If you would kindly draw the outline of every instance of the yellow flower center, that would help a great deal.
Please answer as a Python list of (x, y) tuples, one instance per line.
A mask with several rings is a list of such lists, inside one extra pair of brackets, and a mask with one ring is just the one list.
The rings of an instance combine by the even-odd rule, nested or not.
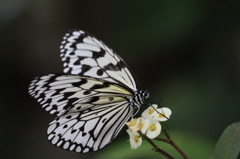
[(157, 116), (160, 118), (164, 118), (165, 116), (165, 114), (163, 113), (161, 113)]
[(135, 136), (134, 139), (135, 143), (138, 143), (139, 141), (139, 136)]
[(147, 113), (151, 114), (156, 110), (152, 109), (149, 109), (149, 112)]
[(151, 124), (153, 125), (149, 125), (151, 126), (149, 127), (151, 131), (155, 131), (156, 129), (156, 125), (155, 124)]
[(139, 126), (140, 129), (142, 129), (144, 125), (142, 124), (144, 123), (140, 123)]
[(137, 123), (137, 120), (136, 119), (132, 119), (132, 120), (126, 123), (126, 124), (128, 127), (133, 126)]

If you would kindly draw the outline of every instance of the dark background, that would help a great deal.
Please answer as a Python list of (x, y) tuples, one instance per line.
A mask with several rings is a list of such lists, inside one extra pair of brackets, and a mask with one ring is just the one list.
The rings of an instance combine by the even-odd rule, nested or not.
[[(0, 5), (0, 66), (1, 70), (0, 77), (0, 133), (1, 137), (0, 146), (1, 158), (22, 158), (27, 159), (35, 158), (39, 159), (46, 158), (99, 158), (111, 152), (119, 158), (120, 150), (117, 146), (123, 144), (127, 149), (125, 153), (133, 153), (137, 154), (139, 150), (130, 151), (130, 145), (126, 141), (128, 137), (124, 129), (113, 143), (101, 151), (84, 155), (65, 151), (50, 144), (47, 140), (46, 130), (48, 124), (54, 117), (43, 110), (35, 99), (31, 98), (28, 94), (28, 86), (31, 80), (36, 76), (52, 73), (61, 73), (63, 68), (59, 55), (59, 48), (63, 35), (70, 29), (78, 28), (89, 32), (98, 37), (116, 51), (130, 66), (136, 74), (141, 88), (150, 90), (152, 96), (160, 101), (162, 106), (171, 108), (173, 112), (171, 119), (167, 123), (167, 129), (175, 135), (171, 137), (179, 139), (179, 146), (185, 147), (185, 151), (201, 158), (201, 154), (207, 154), (208, 158), (212, 156), (215, 145), (223, 130), (233, 122), (239, 121), (240, 65), (240, 1), (231, 1), (184, 0), (180, 1), (176, 0), (168, 1), (160, 0), (156, 1), (152, 0), (110, 1), (90, 1), (70, 0), (66, 1), (48, 0), (37, 1), (19, 0), (1, 0)], [(147, 149), (144, 154), (152, 154), (151, 150)], [(200, 151), (196, 152), (189, 147), (195, 147)], [(202, 140), (195, 143), (193, 138)], [(197, 148), (202, 144), (204, 148)], [(183, 134), (186, 138), (180, 138)]]

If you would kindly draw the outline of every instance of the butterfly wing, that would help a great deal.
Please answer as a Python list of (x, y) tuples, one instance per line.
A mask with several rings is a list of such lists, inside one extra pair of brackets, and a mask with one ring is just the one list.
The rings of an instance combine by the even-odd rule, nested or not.
[[(81, 77), (77, 75), (61, 75), (49, 74), (49, 75), (38, 77), (33, 80), (29, 87), (29, 91), (30, 95), (37, 99), (44, 109), (50, 113), (55, 115), (60, 116), (65, 113), (69, 110), (74, 111), (89, 109), (90, 106), (86, 107), (87, 103), (91, 104), (91, 102), (97, 101), (105, 103), (108, 101), (113, 103), (117, 101), (126, 101), (125, 96), (130, 98), (134, 95), (126, 89), (116, 84), (96, 79), (87, 77)], [(85, 107), (82, 105), (85, 104)]]
[(38, 77), (32, 82), (29, 88), (29, 91), (32, 96), (38, 99), (43, 108), (44, 108), (52, 114), (56, 114), (58, 116), (54, 121), (49, 124), (48, 132), (48, 138), (52, 144), (67, 150), (85, 153), (91, 151), (96, 151), (102, 148), (113, 140), (130, 117), (134, 111), (134, 107), (129, 104), (128, 98), (131, 98), (132, 94), (124, 88), (116, 84), (91, 78), (83, 77), (76, 75), (61, 75), (49, 74), (49, 75)]
[(104, 43), (88, 33), (80, 30), (72, 30), (64, 36), (62, 43), (60, 47), (61, 54), (61, 58), (64, 64), (64, 72), (70, 74), (76, 74), (76, 75), (92, 77), (124, 85), (135, 91), (137, 90), (137, 86), (136, 79), (134, 75), (126, 63), (111, 49), (104, 44)]
[(133, 107), (129, 106), (129, 103), (125, 101), (117, 101), (119, 102), (102, 104), (95, 102), (93, 106), (89, 109), (84, 111), (76, 111), (68, 113), (62, 116), (56, 118), (54, 121), (50, 123), (48, 130), (48, 138), (52, 144), (53, 144), (64, 149), (81, 153), (86, 153), (90, 151), (96, 151), (102, 148), (108, 144), (114, 139), (133, 113)]

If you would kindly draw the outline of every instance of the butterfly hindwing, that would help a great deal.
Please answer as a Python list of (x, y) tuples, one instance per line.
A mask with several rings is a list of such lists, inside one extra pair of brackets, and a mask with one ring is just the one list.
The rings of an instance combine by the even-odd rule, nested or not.
[(88, 110), (82, 111), (78, 111), (72, 112), (56, 118), (53, 122), (50, 123), (48, 130), (48, 138), (52, 144), (67, 150), (84, 153), (91, 151), (96, 151), (102, 148), (111, 142), (116, 136), (124, 125), (128, 120), (134, 111), (132, 106), (131, 108), (128, 102), (124, 101), (121, 102), (105, 104), (102, 109), (100, 105), (95, 109)]
[(64, 72), (70, 74), (76, 74), (81, 76), (85, 76), (92, 77), (120, 84), (120, 83), (128, 87), (133, 90), (137, 90), (137, 85), (136, 80), (134, 75), (130, 69), (127, 65), (113, 50), (108, 47), (101, 41), (96, 38), (90, 34), (80, 30), (73, 30), (67, 33), (63, 39), (62, 44), (60, 47), (61, 54), (61, 58), (64, 64)]

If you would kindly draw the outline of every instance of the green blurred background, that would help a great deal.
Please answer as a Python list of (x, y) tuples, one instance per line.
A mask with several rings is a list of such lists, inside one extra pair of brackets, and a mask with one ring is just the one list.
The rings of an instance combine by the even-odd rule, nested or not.
[[(151, 150), (147, 142), (137, 150), (130, 150), (127, 134), (124, 129), (114, 142), (101, 151), (87, 154), (80, 154), (69, 152), (53, 146), (48, 142), (46, 132), (48, 123), (55, 117), (44, 111), (36, 101), (28, 95), (28, 86), (31, 80), (36, 76), (52, 73), (61, 73), (63, 69), (59, 56), (59, 48), (63, 35), (70, 29), (78, 28), (89, 32), (98, 37), (116, 51), (130, 66), (137, 76), (141, 89), (148, 89), (153, 97), (163, 101), (161, 105), (172, 109), (173, 115), (166, 125), (172, 137), (181, 148), (193, 159), (211, 158), (215, 145), (223, 130), (233, 122), (239, 121), (240, 103), (239, 97), (240, 93), (240, 1), (232, 0), (227, 1), (187, 0), (155, 0), (136, 0), (126, 1), (114, 0), (92, 1), (70, 0), (66, 1), (48, 0), (38, 0), (34, 1), (26, 0), (0, 0), (0, 48), (1, 52), (0, 65), (1, 70), (0, 79), (0, 133), (1, 137), (0, 146), (1, 158), (16, 158), (31, 159), (56, 158), (60, 159), (95, 158), (164, 158)], [(175, 155), (175, 151), (159, 142), (158, 145)]]

